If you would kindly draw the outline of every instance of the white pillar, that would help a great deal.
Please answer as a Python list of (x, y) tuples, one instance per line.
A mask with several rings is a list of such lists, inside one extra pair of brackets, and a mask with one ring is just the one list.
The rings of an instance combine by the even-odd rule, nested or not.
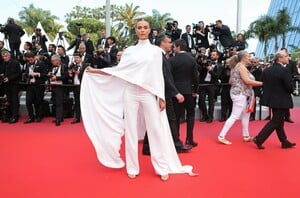
[(110, 17), (111, 19), (110, 14), (110, 0), (106, 0), (106, 21), (105, 19), (106, 27), (106, 37), (109, 37), (110, 35), (111, 26), (110, 25), (110, 19), (111, 21)]
[(242, 4), (242, 0), (237, 0), (237, 17), (236, 30), (236, 34), (240, 33), (241, 29), (241, 14)]

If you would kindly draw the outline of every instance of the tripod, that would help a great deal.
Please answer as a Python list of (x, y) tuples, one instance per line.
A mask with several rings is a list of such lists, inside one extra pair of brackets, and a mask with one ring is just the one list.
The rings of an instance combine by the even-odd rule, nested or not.
[(59, 44), (62, 45), (65, 49), (65, 45), (63, 37), (63, 33), (61, 32), (57, 33), (59, 34), (56, 45), (57, 47)]

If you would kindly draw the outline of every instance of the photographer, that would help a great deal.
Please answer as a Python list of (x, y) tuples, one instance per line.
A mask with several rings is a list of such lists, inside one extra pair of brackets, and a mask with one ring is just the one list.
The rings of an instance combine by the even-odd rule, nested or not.
[(230, 28), (226, 25), (223, 25), (221, 20), (217, 20), (215, 26), (212, 26), (211, 28), (211, 32), (214, 36), (218, 38), (224, 48), (228, 48), (232, 46), (234, 46), (235, 42), (231, 34)]
[(21, 27), (15, 23), (14, 19), (9, 17), (7, 20), (7, 24), (3, 27), (1, 27), (0, 32), (3, 32), (8, 38), (10, 50), (13, 57), (18, 58), (20, 54), (21, 37), (25, 34), (25, 33)]
[(190, 25), (186, 25), (186, 32), (181, 35), (181, 39), (182, 39), (186, 42), (187, 46), (187, 51), (190, 52), (191, 52), (191, 49), (194, 49), (194, 43), (193, 36), (191, 34), (191, 27)]
[[(98, 50), (95, 52), (94, 53), (94, 59), (93, 61), (94, 67), (99, 69), (112, 66), (111, 62), (111, 58), (109, 54), (104, 50), (102, 46), (98, 46)], [(116, 59), (116, 63), (117, 65), (117, 61)]]
[(2, 51), (1, 54), (3, 61), (3, 62), (0, 66), (0, 75), (2, 76), (0, 79), (0, 85), (1, 83), (4, 87), (5, 93), (7, 95), (7, 99), (9, 104), (9, 114), (10, 118), (9, 123), (14, 123), (18, 122), (19, 104), (18, 91), (19, 93), (19, 84), (18, 84), (21, 78), (21, 68), (19, 62), (12, 58), (10, 52), (6, 51)]
[[(214, 103), (217, 85), (220, 74), (220, 70), (221, 64), (217, 62), (219, 57), (218, 53), (217, 51), (213, 51), (212, 53), (211, 51), (211, 60), (207, 59), (202, 62), (200, 62), (198, 70), (199, 72), (199, 85), (200, 83), (199, 92), (199, 98), (198, 102), (200, 111), (201, 111), (202, 117), (200, 121), (205, 121), (210, 124), (213, 120), (214, 110)], [(207, 109), (205, 101), (206, 100), (206, 96), (208, 96), (208, 111)], [(201, 84), (205, 84), (202, 87)]]
[(199, 21), (198, 24), (194, 24), (193, 27), (193, 36), (194, 36), (196, 41), (197, 51), (199, 51), (203, 46), (206, 50), (209, 46), (208, 35), (209, 31), (208, 26), (205, 26), (203, 21)]
[(41, 47), (43, 51), (43, 52), (47, 52), (47, 48), (46, 43), (48, 40), (44, 34), (43, 36), (40, 28), (35, 28), (34, 35), (33, 34), (32, 39), (33, 43), (40, 43)]
[[(26, 124), (31, 123), (35, 121), (40, 122), (41, 122), (42, 118), (42, 105), (44, 96), (44, 92), (45, 88), (43, 84), (45, 83), (47, 71), (47, 66), (41, 62), (35, 59), (35, 57), (34, 53), (30, 52), (29, 52), (24, 55), (25, 59), (26, 57), (27, 62), (25, 65), (25, 76), (27, 85), (26, 96), (26, 105), (28, 113), (29, 118), (23, 123)], [(34, 108), (33, 110), (33, 106), (34, 104)], [(34, 111), (35, 109), (35, 113), (34, 115)]]
[(182, 32), (182, 30), (178, 28), (178, 21), (174, 21), (172, 22), (168, 22), (166, 25), (165, 30), (166, 28), (165, 34), (166, 34), (171, 37), (172, 42), (180, 38), (180, 36)]
[(73, 56), (74, 60), (74, 63), (71, 64), (68, 71), (69, 75), (69, 76), (72, 80), (73, 85), (73, 93), (75, 102), (74, 107), (75, 112), (75, 116), (71, 124), (79, 123), (80, 121), (81, 116), (80, 103), (80, 90), (81, 80), (84, 73), (84, 71), (88, 65), (88, 64), (83, 63), (82, 58), (82, 57), (79, 53), (75, 53)]

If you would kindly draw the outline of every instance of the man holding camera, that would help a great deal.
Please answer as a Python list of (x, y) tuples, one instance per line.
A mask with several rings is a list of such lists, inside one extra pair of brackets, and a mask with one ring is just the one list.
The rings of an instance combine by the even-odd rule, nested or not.
[(224, 48), (229, 48), (235, 45), (235, 42), (231, 34), (231, 30), (230, 29), (227, 25), (223, 25), (221, 20), (217, 20), (215, 26), (212, 27), (211, 31), (214, 36), (218, 38)]
[(73, 56), (74, 60), (74, 63), (71, 64), (69, 68), (69, 76), (70, 78), (71, 76), (74, 87), (73, 88), (73, 93), (75, 102), (74, 104), (75, 116), (71, 124), (75, 124), (80, 122), (81, 115), (80, 102), (80, 89), (81, 81), (84, 71), (89, 64), (87, 64), (83, 63), (82, 58), (82, 57), (79, 53), (75, 53)]
[(0, 83), (3, 84), (5, 92), (9, 105), (9, 117), (10, 115), (9, 123), (14, 123), (18, 122), (19, 104), (18, 91), (19, 93), (19, 84), (18, 84), (21, 79), (21, 68), (19, 62), (12, 58), (10, 52), (6, 51), (2, 51), (1, 54), (3, 61), (0, 67), (1, 82)]
[(166, 34), (170, 36), (172, 41), (173, 42), (178, 39), (180, 38), (182, 31), (179, 27), (178, 29), (178, 21), (174, 21), (172, 22), (168, 22), (165, 29), (166, 29)]
[(93, 66), (96, 68), (101, 69), (103, 68), (112, 66), (117, 64), (117, 59), (114, 64), (111, 64), (111, 57), (103, 47), (99, 45), (97, 50), (98, 51), (94, 52)]
[[(221, 65), (218, 61), (219, 55), (217, 51), (212, 51), (210, 55), (211, 60), (203, 60), (203, 62), (199, 63), (199, 79), (200, 83), (199, 92), (199, 108), (202, 114), (202, 117), (200, 121), (205, 121), (210, 124), (213, 120), (214, 116), (214, 103), (216, 91), (216, 86), (218, 82), (218, 80), (220, 76), (220, 69)], [(206, 98), (206, 94), (208, 97), (208, 111), (205, 102)], [(201, 87), (201, 84), (205, 84), (203, 85)]]
[[(34, 53), (30, 52), (29, 52), (24, 55), (27, 61), (25, 65), (25, 76), (27, 85), (26, 94), (26, 105), (29, 118), (23, 123), (26, 124), (31, 123), (35, 121), (35, 117), (37, 122), (41, 122), (42, 118), (42, 106), (44, 94), (44, 89), (45, 89), (43, 85), (45, 83), (47, 71), (47, 66), (41, 62), (36, 60), (35, 57)], [(35, 116), (34, 113), (34, 109), (35, 111)], [(33, 110), (33, 106), (34, 104), (34, 108)]]

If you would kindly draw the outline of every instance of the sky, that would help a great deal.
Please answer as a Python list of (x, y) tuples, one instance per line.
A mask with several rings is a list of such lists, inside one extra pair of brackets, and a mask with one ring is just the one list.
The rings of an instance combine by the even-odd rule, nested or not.
[[(212, 23), (219, 19), (223, 20), (223, 24), (228, 25), (232, 31), (236, 31), (236, 20), (237, 0), (157, 0), (110, 0), (110, 4), (123, 5), (133, 3), (134, 6), (138, 6), (140, 7), (139, 11), (145, 12), (148, 15), (152, 15), (152, 10), (154, 9), (158, 10), (160, 14), (170, 13), (171, 17), (179, 22), (179, 28), (185, 30), (185, 25), (195, 23), (201, 20), (207, 24)], [(64, 24), (64, 18), (65, 14), (70, 12), (75, 5), (84, 6), (93, 8), (102, 6), (106, 4), (106, 0), (53, 0), (49, 1), (43, 0), (10, 0), (5, 2), (6, 9), (2, 9), (0, 13), (0, 23), (4, 24), (9, 16), (18, 20), (18, 14), (22, 9), (23, 7), (27, 7), (32, 3), (36, 8), (40, 8), (44, 10), (50, 10), (52, 15), (57, 15), (60, 19), (59, 23)], [(241, 30), (247, 30), (250, 24), (260, 16), (266, 14), (271, 0), (240, 0), (242, 6), (241, 15)], [(256, 48), (257, 40), (252, 39), (248, 41), (249, 45), (246, 51), (253, 52)]]

